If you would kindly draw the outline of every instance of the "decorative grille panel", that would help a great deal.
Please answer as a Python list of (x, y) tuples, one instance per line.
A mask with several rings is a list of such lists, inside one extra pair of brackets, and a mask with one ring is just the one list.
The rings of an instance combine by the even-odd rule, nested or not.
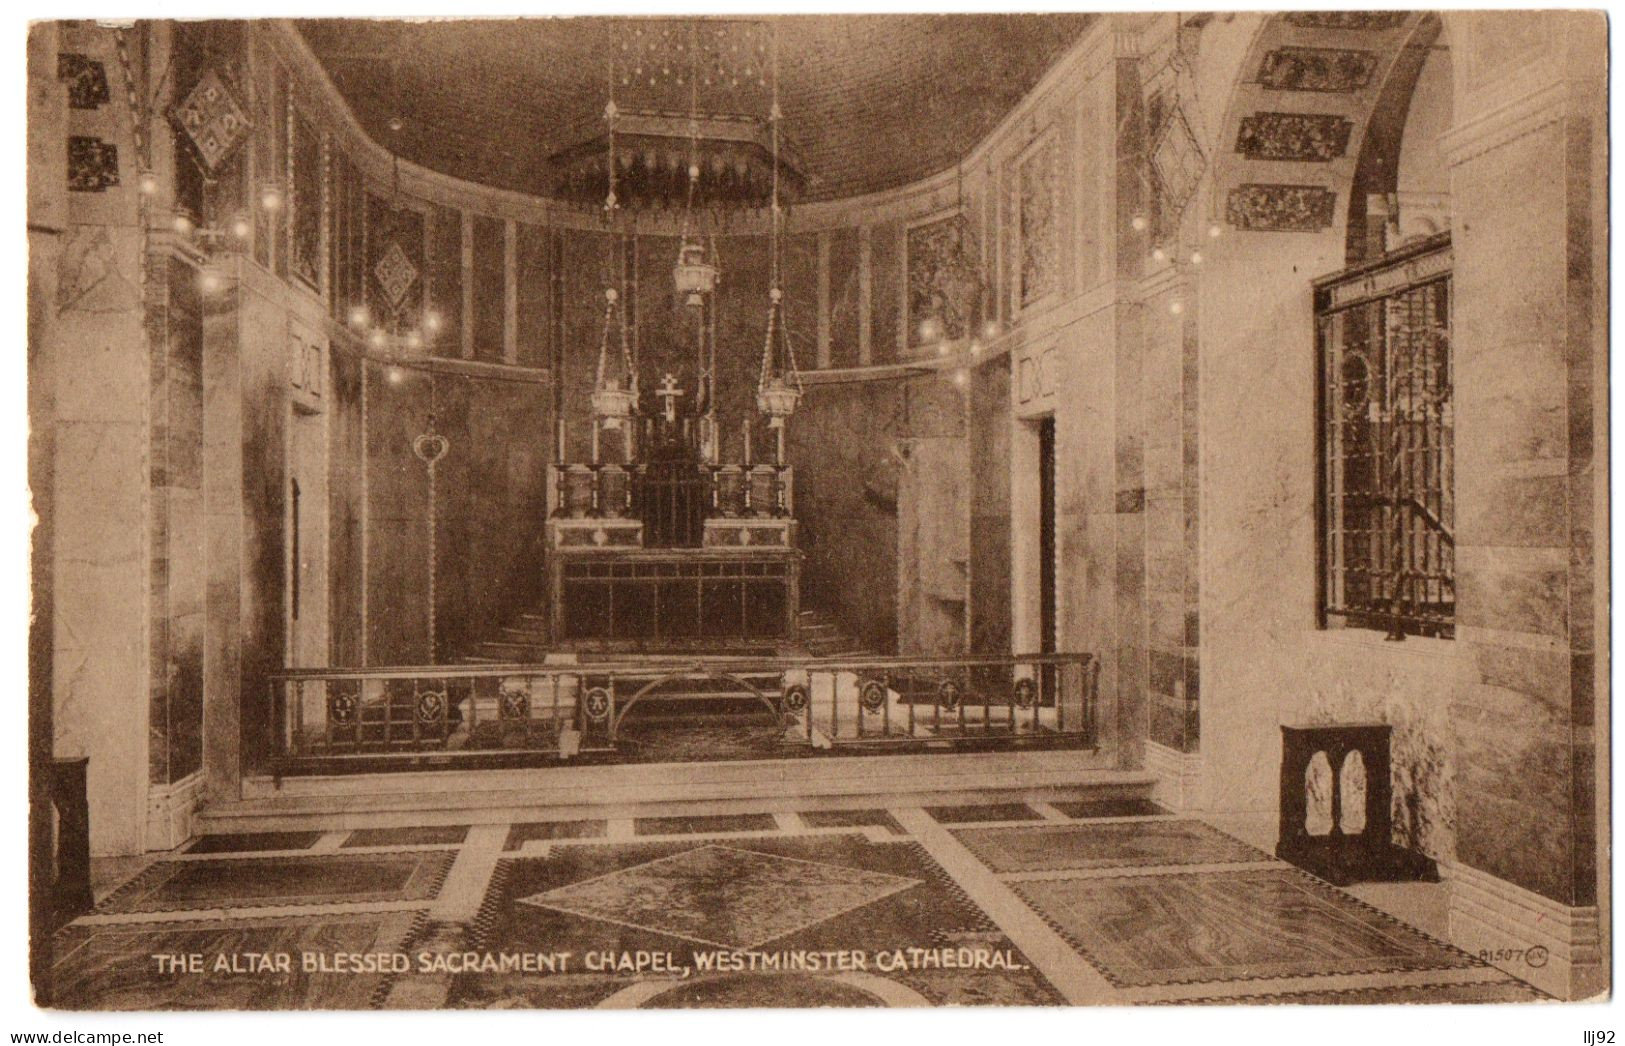
[(1453, 638), (1455, 614), (1454, 530), (1455, 526), (1449, 243), (1447, 234), (1355, 270), (1316, 282), (1316, 297), (1321, 387), (1319, 420), (1322, 488), (1319, 495), (1322, 624), (1382, 629), (1395, 639), (1413, 635)]

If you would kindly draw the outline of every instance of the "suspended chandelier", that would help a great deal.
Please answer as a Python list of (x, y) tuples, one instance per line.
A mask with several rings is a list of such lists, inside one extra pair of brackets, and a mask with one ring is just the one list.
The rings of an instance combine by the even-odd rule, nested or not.
[[(804, 391), (784, 313), (782, 289), (780, 285), (783, 213), (779, 192), (779, 180), (775, 172), (770, 189), (770, 280), (769, 303), (757, 397), (758, 407), (769, 419), (769, 427), (778, 431), (779, 459), (783, 459), (784, 430), (786, 421), (794, 412)], [(772, 99), (769, 113), (770, 137), (776, 172), (780, 140), (779, 129), (782, 115), (778, 95), (778, 63), (777, 36), (775, 31), (772, 49)]]
[(719, 274), (716, 265), (707, 259), (702, 233), (693, 229), (696, 196), (702, 173), (700, 165), (700, 129), (698, 103), (699, 71), (697, 24), (691, 26), (689, 50), (691, 61), (689, 80), (690, 90), (689, 149), (687, 169), (688, 182), (677, 261), (674, 270), (674, 283), (677, 293), (683, 296), (685, 306), (703, 309), (706, 298), (715, 288)]
[(699, 206), (715, 209), (755, 209), (767, 205), (776, 175), (783, 191), (799, 191), (806, 184), (798, 159), (783, 141), (775, 150), (757, 87), (766, 88), (764, 25), (759, 21), (692, 19), (686, 29), (674, 20), (626, 20), (607, 42), (611, 99), (603, 118), (576, 130), (549, 158), (555, 197), (591, 205), (617, 192), (617, 204), (643, 210)]
[[(637, 367), (632, 355), (623, 296), (612, 286), (604, 291), (605, 305), (591, 404), (593, 414), (605, 429), (617, 430), (633, 415), (639, 396)], [(619, 327), (619, 354), (611, 352), (611, 334), (614, 327)]]

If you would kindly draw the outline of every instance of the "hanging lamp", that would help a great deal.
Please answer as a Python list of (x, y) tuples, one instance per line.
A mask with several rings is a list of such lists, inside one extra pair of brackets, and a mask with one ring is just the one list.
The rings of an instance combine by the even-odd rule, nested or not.
[[(636, 369), (632, 361), (625, 320), (624, 309), (616, 288), (606, 288), (605, 293), (605, 307), (591, 407), (595, 417), (606, 429), (617, 430), (632, 416), (638, 397), (638, 383)], [(619, 367), (618, 372), (610, 348), (611, 328), (617, 325), (620, 329)]]
[(780, 285), (781, 264), (782, 210), (779, 195), (778, 158), (780, 145), (780, 126), (782, 115), (778, 95), (778, 36), (775, 24), (772, 45), (772, 98), (769, 116), (774, 163), (771, 197), (769, 306), (757, 398), (758, 407), (768, 418), (769, 428), (783, 430), (786, 421), (794, 412), (804, 391), (784, 317), (782, 289)]
[(706, 296), (714, 291), (718, 277), (717, 267), (707, 259), (705, 245), (698, 235), (690, 237), (696, 190), (700, 178), (698, 86), (699, 77), (697, 28), (691, 24), (689, 50), (691, 58), (690, 87), (689, 146), (687, 160), (688, 181), (678, 257), (673, 273), (675, 289), (688, 307), (703, 308)]

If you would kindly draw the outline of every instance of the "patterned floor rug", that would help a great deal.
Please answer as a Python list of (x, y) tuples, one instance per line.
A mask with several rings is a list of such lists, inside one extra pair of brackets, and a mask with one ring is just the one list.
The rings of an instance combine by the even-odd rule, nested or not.
[[(227, 921), (189, 921), (158, 924), (76, 925), (63, 930), (54, 941), (53, 1005), (68, 1009), (121, 1010), (265, 1010), (369, 1008), (384, 985), (387, 974), (302, 972), (302, 952), (326, 954), (394, 952), (406, 949), (419, 916), (412, 912), (331, 914)], [(203, 972), (167, 972), (160, 969), (154, 955), (200, 955)], [(286, 972), (256, 966), (250, 956), (288, 956)]]
[(956, 830), (952, 834), (995, 872), (1010, 873), (1266, 861), (1274, 858), (1200, 822), (1191, 820), (1151, 820), (1143, 821), (968, 829)]
[[(857, 969), (889, 979), (907, 990), (896, 993), (938, 1004), (1054, 1005), (1060, 998), (924, 851), (914, 843), (871, 843), (856, 833), (741, 839), (737, 841), (582, 844), (558, 848), (545, 859), (505, 859), (499, 865), (467, 947), (479, 952), (532, 951), (539, 946), (581, 957), (653, 954), (696, 977), (695, 988), (669, 1001), (685, 1005), (739, 1005), (740, 993), (760, 1000), (755, 1005), (795, 1005), (767, 999), (764, 978), (794, 973), (817, 976)], [(591, 1006), (639, 981), (676, 981), (670, 972), (613, 969), (575, 967), (570, 973), (455, 976), (447, 1004), (456, 1008)], [(822, 983), (806, 985), (807, 1005), (845, 1005), (849, 993)], [(739, 983), (699, 988), (708, 973)], [(901, 954), (900, 969), (877, 969)]]
[(434, 898), (455, 856), (454, 850), (376, 854), (342, 854), (220, 860), (157, 862), (113, 893), (96, 909), (99, 914), (120, 914), (260, 906), (282, 906), (373, 901), (413, 901)]
[(1250, 871), (1189, 873), (1034, 881), (1011, 884), (1015, 890), (1115, 986), (1130, 987), (1297, 976), (1457, 968), (1482, 965), (1475, 960), (1292, 868)]

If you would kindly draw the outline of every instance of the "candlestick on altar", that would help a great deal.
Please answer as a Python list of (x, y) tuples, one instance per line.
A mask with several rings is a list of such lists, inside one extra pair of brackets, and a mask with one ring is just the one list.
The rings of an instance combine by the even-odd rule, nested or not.
[(562, 416), (557, 419), (556, 430), (556, 462), (563, 463), (566, 459), (566, 421)]
[(595, 422), (592, 428), (591, 451), (591, 459), (594, 466), (601, 464), (601, 446), (600, 425)]
[(782, 466), (785, 462), (786, 450), (785, 439), (786, 427), (781, 425), (776, 428), (776, 464)]
[(752, 454), (751, 425), (748, 419), (743, 424), (743, 459), (744, 465), (748, 467), (752, 464)]

